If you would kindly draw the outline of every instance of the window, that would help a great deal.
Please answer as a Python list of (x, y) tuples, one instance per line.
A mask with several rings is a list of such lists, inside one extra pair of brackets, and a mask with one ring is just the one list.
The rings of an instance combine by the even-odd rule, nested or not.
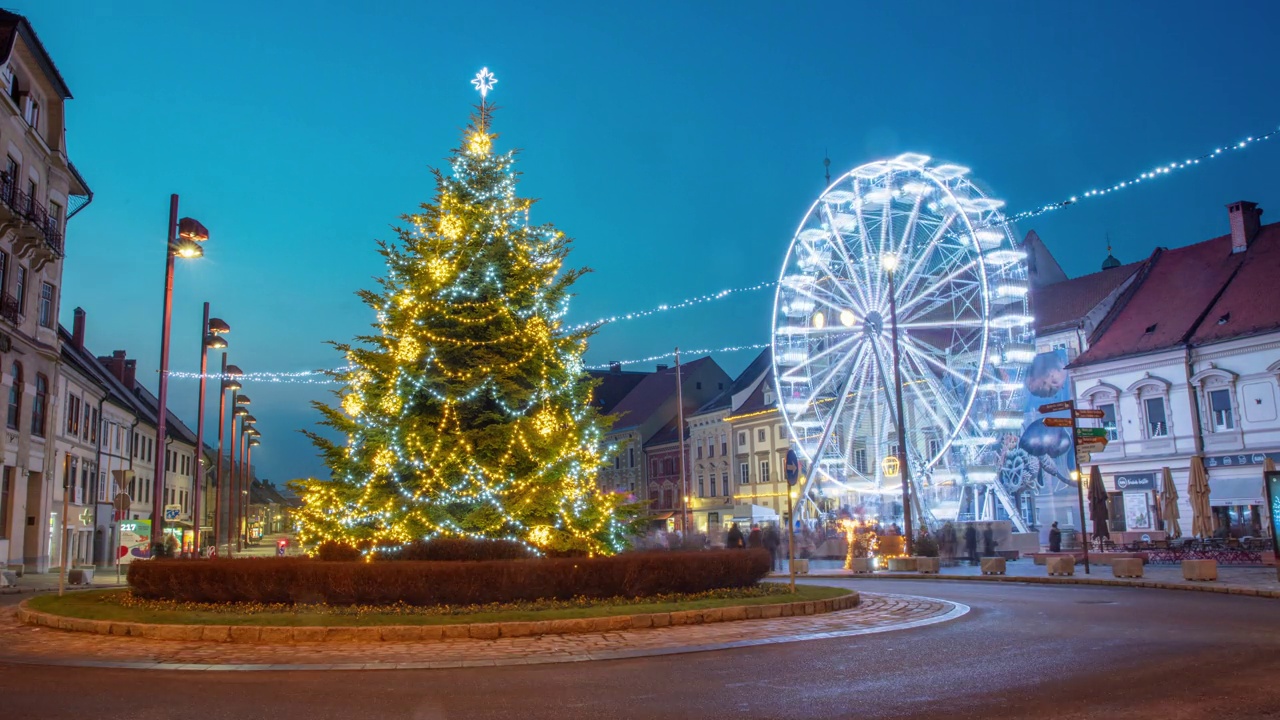
[(787, 428), (785, 424), (780, 424), (778, 427), (778, 438), (782, 440), (788, 439)]
[(738, 435), (738, 445), (741, 450), (745, 451), (747, 444), (747, 434), (744, 432), (740, 432)]
[(856, 448), (853, 453), (854, 467), (857, 472), (865, 475), (868, 472), (867, 467), (867, 453), (865, 448)]
[(651, 475), (656, 477), (659, 473), (659, 462), (657, 459), (653, 459), (651, 466)]
[(705, 439), (707, 449), (707, 453), (709, 458), (713, 458), (715, 455), (715, 444), (713, 438), (709, 437)]
[(670, 459), (663, 459), (663, 475), (670, 475), (674, 474), (674, 462)]
[(1212, 427), (1216, 431), (1234, 430), (1234, 421), (1231, 400), (1231, 392), (1227, 389), (1217, 389), (1209, 392), (1209, 402), (1212, 419)]
[(99, 417), (97, 408), (93, 408), (91, 414), (92, 418), (89, 425), (90, 433), (89, 442), (96, 444), (98, 440)]
[(16, 271), (16, 280), (14, 290), (15, 299), (17, 300), (19, 314), (25, 314), (25, 299), (26, 285), (27, 269), (19, 264)]
[(941, 443), (940, 439), (930, 437), (927, 442), (927, 447), (928, 457), (931, 458), (937, 457), (941, 451)]
[(8, 257), (7, 253), (0, 251), (0, 292), (3, 292), (7, 286), (8, 267), (9, 267)]
[(727, 441), (727, 434), (721, 433), (720, 437), (721, 451), (722, 456), (728, 456)]
[(14, 362), (11, 367), (11, 385), (9, 393), (7, 416), (7, 427), (15, 430), (19, 429), (21, 409), (21, 401), (23, 389), (22, 369), (20, 363)]
[(621, 456), (615, 456), (614, 461), (614, 466), (615, 470), (620, 469), (621, 465)]
[(16, 467), (4, 467), (0, 475), (0, 539), (8, 538), (9, 534), (8, 529), (12, 494), (13, 478)]
[(701, 443), (698, 443), (696, 447), (696, 459), (703, 459), (703, 447)]
[(34, 207), (38, 193), (38, 185), (35, 180), (29, 178), (27, 182), (27, 205), (26, 212), (29, 214), (34, 211)]
[(40, 117), (40, 105), (37, 99), (33, 96), (29, 96), (26, 109), (24, 116), (30, 126), (38, 129), (38, 125)]
[(628, 463), (628, 467), (635, 467), (634, 451), (634, 447), (630, 447), (628, 450), (628, 457), (629, 461)]
[(78, 435), (79, 429), (79, 422), (80, 398), (73, 395), (69, 395), (67, 400), (66, 423), (66, 434), (73, 436)]
[(38, 437), (44, 437), (46, 424), (46, 409), (48, 397), (48, 379), (42, 374), (37, 374), (35, 378), (35, 394), (32, 407), (31, 424), (31, 433)]
[(78, 458), (71, 455), (67, 455), (65, 460), (64, 469), (63, 488), (64, 492), (73, 493), (72, 501), (74, 501), (74, 493), (78, 468)]
[[(705, 486), (704, 477), (700, 474), (697, 479), (698, 497), (706, 497), (705, 492)], [(713, 481), (714, 484), (714, 478)]]
[(117, 451), (121, 449), (122, 436), (124, 435), (124, 430), (123, 426), (116, 425), (115, 428), (115, 434), (114, 436), (115, 440), (114, 444)]
[(766, 432), (764, 428), (759, 428), (757, 435), (757, 440), (762, 443), (766, 441)]
[(1102, 426), (1106, 431), (1106, 439), (1109, 441), (1118, 441), (1118, 427), (1116, 415), (1116, 407), (1114, 403), (1105, 403), (1097, 406), (1097, 409), (1102, 411), (1103, 415), (1102, 421)]
[(58, 202), (49, 201), (48, 206), (48, 224), (51, 231), (56, 234), (60, 227), (62, 216), (62, 207)]
[(749, 475), (749, 463), (740, 463), (740, 485), (744, 485), (749, 484), (750, 480)]
[(132, 438), (132, 446), (131, 451), (133, 457), (137, 458), (139, 453), (138, 442), (138, 437), (135, 433)]
[(16, 183), (19, 176), (19, 163), (11, 156), (7, 156), (7, 159), (5, 172), (11, 183), (13, 183), (12, 187), (16, 187)]
[[(729, 473), (725, 470), (722, 474), (722, 495), (727, 498), (731, 495), (730, 488)], [(714, 485), (714, 478), (713, 483)]]
[(44, 281), (41, 285), (41, 293), (39, 309), (39, 323), (41, 327), (48, 328), (53, 328), (54, 306), (54, 286)]
[(1168, 435), (1168, 428), (1165, 404), (1163, 396), (1144, 400), (1148, 432), (1148, 437), (1163, 437)]
[(770, 482), (769, 477), (769, 464), (768, 460), (762, 460), (760, 463), (760, 483), (766, 483)]

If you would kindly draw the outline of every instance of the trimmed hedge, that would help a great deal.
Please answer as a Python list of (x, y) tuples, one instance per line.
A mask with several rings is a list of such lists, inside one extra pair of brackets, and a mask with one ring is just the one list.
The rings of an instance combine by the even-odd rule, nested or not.
[[(376, 562), (385, 561), (470, 561), (526, 559), (536, 557), (527, 547), (517, 542), (507, 540), (441, 537), (425, 541), (416, 541), (392, 550), (378, 550), (372, 553), (369, 559)], [(360, 549), (346, 544), (326, 540), (316, 547), (315, 558), (324, 561), (352, 561), (365, 559)]]
[(149, 560), (130, 564), (128, 581), (133, 593), (141, 598), (196, 602), (323, 603), (334, 605), (383, 605), (401, 603), (412, 605), (467, 605), (548, 599), (639, 597), (673, 593), (696, 593), (714, 589), (753, 586), (769, 572), (771, 561), (767, 551), (718, 550), (699, 552), (646, 552), (594, 558), (556, 558), (467, 562), (410, 561), (379, 563), (341, 561), (323, 562), (299, 558)]

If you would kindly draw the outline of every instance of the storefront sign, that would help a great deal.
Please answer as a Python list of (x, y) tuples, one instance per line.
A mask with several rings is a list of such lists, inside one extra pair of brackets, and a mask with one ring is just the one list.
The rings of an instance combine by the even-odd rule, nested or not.
[(1156, 473), (1129, 473), (1115, 476), (1115, 486), (1117, 490), (1123, 491), (1156, 490)]
[(1125, 529), (1130, 531), (1153, 529), (1152, 514), (1149, 505), (1149, 495), (1145, 492), (1124, 492), (1123, 497), (1125, 516)]
[(1280, 452), (1272, 452), (1270, 453), (1250, 453), (1231, 455), (1207, 457), (1205, 463), (1206, 468), (1225, 467), (1247, 465), (1262, 465), (1269, 456), (1275, 462), (1280, 463)]
[(151, 554), (150, 542), (151, 528), (151, 520), (121, 520), (118, 525), (118, 533), (119, 541), (117, 553), (118, 564), (126, 565), (137, 559), (148, 559)]
[[(1276, 553), (1276, 557), (1280, 559), (1280, 472), (1272, 472), (1265, 473), (1265, 482), (1269, 512), (1269, 521), (1271, 525), (1271, 534), (1273, 541), (1273, 548)], [(1276, 571), (1280, 577), (1280, 565)]]

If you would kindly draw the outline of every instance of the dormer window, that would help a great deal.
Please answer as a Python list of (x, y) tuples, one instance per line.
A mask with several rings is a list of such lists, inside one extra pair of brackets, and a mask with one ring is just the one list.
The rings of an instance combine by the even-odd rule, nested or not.
[(40, 104), (34, 95), (28, 95), (26, 108), (24, 114), (24, 118), (31, 127), (38, 130), (38, 126), (40, 115)]

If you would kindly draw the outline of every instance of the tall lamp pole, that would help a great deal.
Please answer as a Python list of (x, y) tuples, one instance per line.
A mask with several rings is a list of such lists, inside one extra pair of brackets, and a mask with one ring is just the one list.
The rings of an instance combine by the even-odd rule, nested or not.
[[(203, 305), (203, 317), (201, 335), (200, 370), (198, 404), (196, 456), (197, 460), (196, 476), (197, 480), (193, 511), (195, 528), (194, 555), (200, 558), (203, 518), (201, 502), (206, 482), (205, 459), (203, 440), (206, 392), (206, 379), (208, 355), (208, 349), (226, 349), (227, 343), (220, 335), (230, 331), (229, 327), (223, 320), (209, 317), (210, 304), (206, 301)], [(216, 547), (216, 527), (214, 542)]]
[[(245, 461), (247, 469), (247, 475), (250, 481), (250, 489), (246, 501), (246, 514), (251, 508), (252, 490), (254, 475), (252, 468), (252, 456), (253, 448), (260, 445), (260, 434), (255, 428), (250, 430), (246, 448)], [(248, 540), (248, 525), (246, 522), (246, 543)]]
[(889, 297), (895, 400), (897, 412), (896, 431), (899, 469), (902, 479), (902, 495), (903, 499), (905, 552), (909, 557), (914, 555), (914, 541), (912, 527), (911, 489), (905, 435), (903, 397), (903, 387), (900, 368), (900, 356), (897, 317), (896, 316), (896, 288), (895, 277), (899, 262), (897, 254), (887, 253), (882, 258), (882, 267), (887, 274)]
[(202, 224), (190, 218), (178, 219), (178, 194), (172, 194), (167, 229), (166, 262), (163, 298), (161, 352), (159, 371), (157, 433), (157, 446), (166, 459), (157, 471), (153, 486), (151, 537), (152, 556), (160, 556), (165, 552), (163, 529), (164, 517), (162, 509), (167, 472), (167, 444), (166, 429), (169, 346), (172, 309), (175, 257), (196, 258), (203, 256), (202, 243), (208, 239), (208, 232)]
[(240, 549), (238, 541), (240, 520), (239, 513), (240, 505), (239, 501), (238, 470), (236, 462), (236, 449), (238, 437), (236, 418), (248, 415), (248, 409), (242, 401), (248, 398), (244, 396), (239, 396), (237, 391), (233, 390), (230, 422), (231, 428), (229, 465), (231, 474), (229, 490), (229, 511), (228, 554), (233, 554), (235, 550)]
[(682, 501), (681, 506), (681, 521), (682, 531), (685, 538), (689, 537), (689, 508), (690, 490), (686, 483), (686, 455), (682, 387), (682, 378), (679, 347), (675, 347), (675, 371), (677, 390), (677, 430), (679, 441), (679, 460), (678, 465), (680, 474), (679, 495)]
[(237, 366), (227, 364), (227, 353), (223, 351), (221, 362), (220, 385), (218, 419), (218, 443), (215, 475), (217, 484), (216, 493), (214, 536), (215, 547), (220, 549), (223, 535), (229, 538), (229, 532), (224, 532), (229, 524), (230, 506), (231, 498), (228, 486), (227, 515), (223, 516), (223, 503), (222, 499), (223, 489), (227, 484), (223, 474), (224, 441), (226, 402), (226, 392), (237, 391), (242, 387), (236, 378), (243, 374)]
[(242, 527), (238, 528), (237, 544), (242, 548), (248, 544), (248, 499), (251, 489), (252, 479), (249, 475), (249, 468), (246, 462), (247, 454), (247, 438), (255, 431), (256, 418), (250, 414), (246, 414), (241, 417), (241, 427), (239, 437), (239, 453), (238, 467), (240, 493), (237, 497), (240, 506), (238, 510), (242, 519)]

